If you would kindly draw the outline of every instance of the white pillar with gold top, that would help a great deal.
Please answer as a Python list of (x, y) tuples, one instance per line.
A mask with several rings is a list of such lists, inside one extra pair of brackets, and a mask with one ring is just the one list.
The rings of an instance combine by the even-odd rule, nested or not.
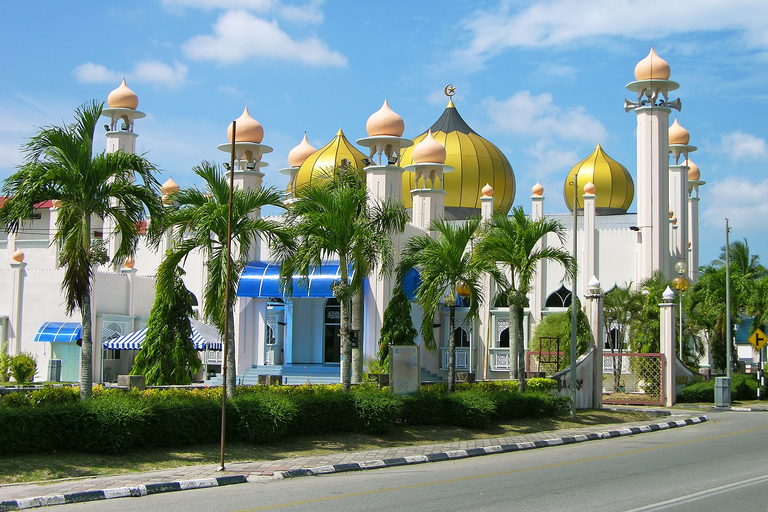
[(11, 268), (12, 274), (12, 285), (10, 291), (11, 295), (10, 300), (10, 322), (8, 350), (11, 355), (19, 354), (22, 350), (22, 327), (25, 277), (26, 275), (25, 267), (28, 265), (24, 262), (25, 254), (20, 250), (16, 250), (12, 256)]
[[(546, 295), (546, 277), (547, 269), (546, 260), (540, 258), (536, 263), (536, 271), (530, 297), (530, 306), (531, 322), (532, 326), (538, 324), (542, 318), (542, 312)], [(543, 205), (544, 207), (544, 188), (538, 181), (532, 188), (531, 192), (532, 210), (531, 218), (535, 222), (544, 218)], [(545, 240), (540, 240), (536, 242), (535, 250), (539, 251), (543, 249)]]
[(690, 136), (687, 130), (680, 125), (676, 118), (669, 128), (669, 150), (673, 162), (669, 165), (670, 177), (670, 209), (674, 212), (678, 222), (673, 227), (671, 254), (674, 263), (681, 262), (688, 263), (689, 219), (689, 212), (687, 207), (688, 185), (688, 168), (685, 164), (690, 153), (696, 150), (696, 147), (689, 145)]
[(444, 174), (455, 170), (452, 166), (445, 165), (446, 152), (444, 146), (435, 140), (430, 131), (427, 136), (414, 148), (413, 153), (414, 164), (406, 166), (404, 170), (414, 173), (415, 188), (411, 192), (413, 204), (412, 223), (424, 229), (429, 229), (433, 220), (444, 217), (445, 199)]
[(592, 277), (596, 275), (597, 269), (597, 242), (596, 219), (596, 211), (595, 207), (596, 199), (596, 188), (593, 182), (587, 182), (583, 188), (583, 202), (584, 206), (583, 215), (583, 228), (584, 232), (581, 271), (582, 294), (587, 295), (589, 288), (589, 282)]
[(689, 243), (688, 266), (689, 278), (691, 283), (695, 283), (698, 277), (699, 263), (699, 217), (698, 213), (699, 197), (699, 187), (707, 183), (700, 180), (700, 170), (698, 166), (687, 158), (684, 165), (689, 168), (687, 172), (688, 176), (688, 233)]
[[(479, 341), (474, 344), (476, 352), (474, 359), (476, 362), (476, 371), (479, 378), (483, 380), (487, 379), (489, 367), (488, 359), (489, 349), (492, 344), (492, 331), (491, 326), (492, 318), (490, 312), (493, 306), (495, 292), (495, 288), (491, 280), (491, 276), (487, 274), (483, 274), (481, 281), (481, 292), (485, 300), (481, 301), (480, 305), (479, 316), (477, 323), (477, 331), (474, 338)], [(494, 189), (487, 183), (483, 188), (481, 192), (481, 221), (484, 225), (492, 218), (494, 209)]]

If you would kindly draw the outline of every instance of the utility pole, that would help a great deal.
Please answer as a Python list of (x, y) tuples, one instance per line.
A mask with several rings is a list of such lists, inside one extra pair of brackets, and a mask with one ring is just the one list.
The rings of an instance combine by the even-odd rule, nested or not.
[[(578, 272), (574, 269), (572, 284), (571, 299), (571, 336), (570, 359), (570, 385), (571, 407), (571, 418), (576, 419), (576, 368), (577, 321), (577, 313), (578, 301), (577, 294), (577, 276)], [(573, 214), (573, 251), (574, 267), (577, 267), (577, 217), (578, 205), (577, 201), (578, 179), (578, 172), (574, 173)]]
[(732, 367), (731, 358), (732, 341), (731, 334), (731, 312), (730, 289), (730, 277), (729, 236), (729, 219), (726, 217), (726, 237), (725, 254), (726, 276), (726, 362), (727, 366), (726, 375), (730, 382), (732, 374), (731, 365)]

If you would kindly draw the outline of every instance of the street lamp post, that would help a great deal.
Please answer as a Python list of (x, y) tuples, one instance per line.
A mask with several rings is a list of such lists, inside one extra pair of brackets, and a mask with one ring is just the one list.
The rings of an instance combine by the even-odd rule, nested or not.
[(687, 269), (686, 263), (682, 261), (678, 261), (675, 265), (675, 269), (678, 273), (678, 277), (675, 277), (672, 281), (673, 288), (678, 291), (679, 295), (679, 356), (682, 361), (683, 359), (683, 307), (682, 300), (683, 292), (689, 289), (690, 285), (690, 281), (685, 276)]

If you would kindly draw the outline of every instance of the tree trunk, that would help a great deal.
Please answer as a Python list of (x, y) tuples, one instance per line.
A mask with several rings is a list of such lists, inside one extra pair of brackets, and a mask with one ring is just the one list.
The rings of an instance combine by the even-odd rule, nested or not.
[(351, 330), (357, 332), (358, 340), (358, 346), (352, 349), (352, 383), (358, 383), (362, 382), (363, 378), (364, 355), (362, 346), (363, 340), (363, 303), (362, 292), (358, 291), (353, 295), (351, 307)]
[(525, 358), (523, 334), (523, 308), (515, 303), (515, 301), (510, 301), (509, 312), (509, 338), (510, 360), (510, 379), (517, 380), (521, 391), (525, 389)]
[(340, 333), (342, 349), (342, 363), (341, 372), (342, 388), (343, 392), (348, 392), (351, 387), (352, 349), (349, 337), (351, 318), (350, 312), (351, 308), (351, 299), (344, 299), (340, 301), (341, 322)]
[(92, 392), (93, 377), (92, 366), (92, 357), (93, 353), (91, 313), (91, 296), (89, 291), (82, 300), (81, 315), (82, 331), (81, 354), (80, 385), (80, 399), (90, 399)]
[(449, 356), (448, 365), (449, 365), (448, 372), (448, 393), (453, 393), (455, 386), (455, 311), (455, 305), (451, 304), (449, 308), (449, 341), (448, 352)]
[(231, 398), (235, 398), (237, 378), (236, 355), (236, 349), (234, 339), (234, 317), (232, 308), (227, 308), (228, 336), (228, 348), (226, 356), (226, 363), (228, 368), (227, 377), (227, 381), (225, 384), (227, 397)]

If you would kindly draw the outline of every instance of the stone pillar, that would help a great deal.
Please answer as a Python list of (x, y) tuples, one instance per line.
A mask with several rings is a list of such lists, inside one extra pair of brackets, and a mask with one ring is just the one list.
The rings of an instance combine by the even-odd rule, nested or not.
[(588, 283), (587, 292), (585, 296), (588, 321), (593, 335), (591, 340), (593, 352), (593, 387), (592, 408), (597, 409), (602, 409), (603, 369), (604, 328), (603, 317), (603, 296), (599, 280), (593, 275)]
[[(532, 319), (534, 325), (541, 321), (543, 308), (546, 298), (546, 287), (547, 267), (545, 259), (536, 261), (536, 268), (534, 280), (530, 296), (530, 312)], [(532, 210), (531, 217), (534, 222), (544, 218), (543, 208), (544, 204), (543, 186), (537, 182), (532, 189), (531, 202), (532, 200)], [(542, 250), (547, 240), (540, 240), (536, 242), (535, 250)]]
[(588, 182), (583, 188), (583, 202), (584, 206), (583, 215), (584, 236), (582, 257), (580, 261), (581, 274), (580, 278), (583, 288), (582, 294), (588, 293), (590, 279), (597, 274), (596, 265), (597, 256), (596, 243), (596, 228), (595, 224), (596, 210), (596, 194), (595, 196), (596, 187), (592, 182)]
[(57, 222), (61, 203), (57, 200), (53, 201), (53, 205), (49, 210), (49, 247), (48, 254), (49, 256), (48, 269), (54, 269), (58, 268), (59, 247), (58, 243), (55, 239), (55, 235), (58, 231)]
[(675, 404), (676, 398), (676, 362), (677, 358), (676, 354), (675, 303), (674, 304), (675, 294), (668, 286), (663, 295), (664, 302), (659, 304), (660, 310), (660, 347), (663, 355), (664, 367), (663, 378), (664, 376), (664, 386), (663, 390), (665, 397), (665, 406), (669, 407)]
[(11, 266), (12, 274), (12, 279), (10, 309), (10, 320), (11, 326), (8, 347), (8, 353), (12, 355), (19, 354), (22, 350), (22, 327), (23, 315), (24, 287), (26, 274), (25, 267), (28, 265), (23, 261), (25, 256), (22, 251), (17, 250), (13, 253)]
[[(491, 336), (492, 331), (491, 326), (492, 320), (490, 312), (493, 306), (493, 301), (495, 294), (495, 288), (492, 282), (490, 275), (484, 274), (481, 279), (482, 293), (485, 298), (480, 304), (480, 310), (477, 325), (475, 349), (476, 351), (476, 378), (487, 381), (489, 368), (488, 354), (493, 341)], [(482, 189), (481, 204), (481, 214), (482, 224), (486, 223), (492, 218), (494, 205), (493, 188), (488, 184)]]
[[(127, 312), (127, 316), (135, 317), (135, 282), (137, 271), (134, 267), (135, 261), (129, 257), (124, 264), (120, 271), (128, 279), (127, 302), (128, 307)], [(135, 321), (134, 317), (134, 323), (133, 328), (136, 329)]]

